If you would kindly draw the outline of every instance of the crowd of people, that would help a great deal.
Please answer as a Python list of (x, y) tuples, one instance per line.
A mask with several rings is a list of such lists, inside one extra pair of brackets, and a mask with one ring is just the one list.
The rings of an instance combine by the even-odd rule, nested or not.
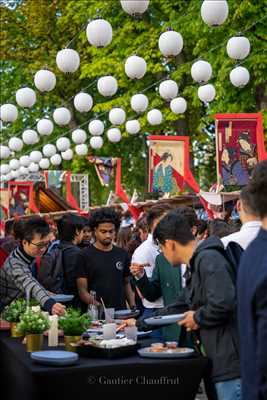
[(192, 346), (211, 360), (211, 369), (204, 378), (208, 398), (222, 400), (267, 400), (267, 161), (263, 161), (256, 166), (249, 184), (242, 189), (236, 206), (242, 226), (221, 220), (199, 221), (193, 207), (172, 208), (161, 204), (153, 206), (134, 223), (129, 216), (122, 221), (113, 208), (100, 208), (92, 212), (88, 218), (69, 213), (58, 219), (56, 231), (41, 217), (35, 216), (6, 225), (6, 237), (0, 241), (0, 312), (15, 299), (28, 293), (40, 303), (43, 309), (53, 314), (63, 315), (66, 307), (53, 299), (54, 292), (74, 295), (70, 304), (85, 311), (92, 305), (100, 308), (102, 303), (117, 310), (126, 308), (139, 309), (141, 315), (137, 320), (129, 319), (127, 325), (136, 324), (140, 330), (152, 329), (144, 322), (149, 316), (183, 313), (185, 317), (178, 323), (154, 330), (152, 335), (160, 340), (177, 340), (180, 346)]

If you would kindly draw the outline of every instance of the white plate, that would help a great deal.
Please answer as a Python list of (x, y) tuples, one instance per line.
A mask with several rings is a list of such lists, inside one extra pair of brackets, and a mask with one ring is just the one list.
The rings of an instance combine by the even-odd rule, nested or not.
[(66, 351), (53, 350), (49, 350), (45, 351), (32, 352), (31, 357), (34, 361), (44, 365), (49, 365), (60, 366), (71, 365), (77, 362), (77, 361), (79, 357), (77, 353)]
[(186, 351), (182, 352), (176, 352), (170, 349), (164, 352), (153, 352), (149, 351), (150, 347), (146, 347), (146, 348), (139, 349), (138, 352), (141, 357), (152, 358), (183, 358), (190, 357), (194, 352), (194, 350), (189, 348), (186, 348)]
[(156, 326), (165, 325), (169, 325), (177, 322), (183, 319), (184, 318), (184, 314), (171, 314), (173, 315), (158, 316), (145, 319), (144, 321), (147, 325)]
[(74, 297), (74, 295), (58, 294), (54, 295), (52, 295), (51, 298), (57, 302), (58, 302), (62, 303), (71, 301)]

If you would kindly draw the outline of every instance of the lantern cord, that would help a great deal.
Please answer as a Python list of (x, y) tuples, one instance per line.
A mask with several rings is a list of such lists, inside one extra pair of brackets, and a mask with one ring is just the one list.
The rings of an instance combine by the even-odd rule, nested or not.
[(80, 33), (84, 31), (86, 26), (87, 26), (87, 22), (83, 24), (82, 27), (74, 36), (70, 41), (65, 47), (65, 48), (69, 48), (69, 47), (74, 40), (80, 35)]

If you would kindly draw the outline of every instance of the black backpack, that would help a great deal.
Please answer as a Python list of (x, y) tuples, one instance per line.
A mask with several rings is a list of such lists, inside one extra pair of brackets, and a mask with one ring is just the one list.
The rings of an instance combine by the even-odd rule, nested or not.
[(224, 249), (222, 248), (217, 250), (228, 260), (227, 269), (228, 271), (235, 286), (236, 286), (237, 277), (239, 264), (244, 250), (238, 243), (234, 242), (229, 242), (226, 248)]
[(65, 285), (64, 286), (65, 279), (64, 266), (63, 255), (64, 251), (72, 247), (71, 245), (63, 246), (59, 243), (53, 246), (40, 260), (40, 264), (37, 268), (37, 279), (45, 289), (54, 293), (64, 293)]

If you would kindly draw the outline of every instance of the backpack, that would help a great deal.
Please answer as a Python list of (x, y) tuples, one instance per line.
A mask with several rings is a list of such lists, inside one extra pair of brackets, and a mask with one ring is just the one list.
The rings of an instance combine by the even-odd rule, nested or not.
[(52, 244), (45, 255), (41, 257), (40, 261), (37, 266), (37, 279), (40, 283), (45, 289), (54, 293), (64, 293), (64, 284), (65, 280), (63, 256), (64, 251), (72, 247), (71, 245), (64, 246), (59, 242), (57, 242)]
[(225, 249), (221, 248), (217, 250), (226, 258), (228, 262), (227, 265), (227, 269), (232, 280), (235, 286), (236, 286), (237, 277), (239, 264), (244, 250), (238, 243), (234, 242), (229, 242), (226, 248)]

